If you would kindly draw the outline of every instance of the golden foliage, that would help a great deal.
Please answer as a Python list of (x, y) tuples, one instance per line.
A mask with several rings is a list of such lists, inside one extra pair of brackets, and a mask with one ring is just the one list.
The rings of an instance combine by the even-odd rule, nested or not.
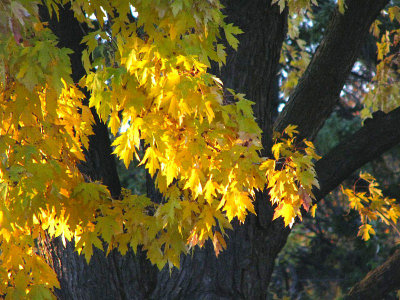
[(360, 178), (369, 184), (367, 190), (357, 191), (356, 188), (356, 184), (354, 184), (353, 189), (346, 189), (342, 188), (343, 193), (348, 197), (349, 203), (349, 208), (357, 211), (360, 216), (362, 225), (360, 226), (358, 234), (360, 236), (365, 240), (369, 239), (371, 234), (376, 234), (370, 223), (378, 220), (379, 219), (387, 225), (395, 226), (400, 216), (400, 206), (395, 200), (388, 197), (384, 197), (382, 191), (379, 187), (379, 185), (374, 177), (368, 173), (360, 173)]
[[(36, 240), (46, 235), (75, 241), (76, 250), (89, 261), (95, 247), (103, 249), (103, 242), (107, 243), (107, 253), (115, 247), (124, 255), (130, 246), (135, 251), (141, 244), (149, 259), (161, 269), (166, 265), (179, 267), (180, 255), (211, 238), (217, 256), (227, 246), (224, 237), (234, 217), (243, 223), (248, 212), (255, 213), (253, 202), (257, 190), (268, 188), (271, 201), (277, 206), (274, 218), (283, 217), (286, 226), (293, 225), (296, 217), (301, 218), (301, 207), (308, 211), (312, 204), (312, 188), (318, 185), (313, 163), (318, 157), (311, 142), (295, 141), (296, 127), (291, 125), (282, 133), (276, 134), (276, 142), (272, 149), (274, 158), (261, 158), (260, 130), (253, 117), (252, 102), (230, 90), (233, 100), (225, 103), (221, 81), (207, 72), (211, 60), (221, 65), (226, 61), (225, 47), (219, 42), (221, 29), (231, 47), (238, 48), (237, 35), (243, 32), (232, 24), (225, 24), (219, 0), (134, 1), (139, 17), (135, 22), (129, 22), (130, 1), (71, 1), (76, 18), (92, 27), (91, 20), (86, 17), (94, 15), (103, 28), (105, 17), (112, 19), (110, 34), (100, 30), (89, 33), (83, 41), (88, 46), (82, 57), (87, 74), (79, 84), (90, 91), (89, 107), (82, 104), (83, 93), (72, 83), (68, 49), (58, 48), (56, 38), (39, 19), (35, 1), (2, 1), (4, 8), (0, 13), (0, 154), (0, 294), (13, 298), (52, 298), (51, 290), (58, 285), (56, 275), (37, 254)], [(152, 203), (149, 198), (124, 191), (118, 200), (112, 199), (106, 187), (98, 182), (86, 182), (76, 165), (85, 159), (82, 150), (87, 149), (93, 121), (90, 108), (94, 108), (115, 136), (114, 153), (128, 166), (134, 158), (147, 168), (164, 197), (162, 203)], [(114, 47), (111, 62), (102, 57), (90, 61), (98, 44), (97, 35)], [(48, 0), (45, 4), (58, 15), (58, 2)], [(305, 0), (296, 6), (309, 5)], [(122, 124), (128, 130), (120, 131)]]

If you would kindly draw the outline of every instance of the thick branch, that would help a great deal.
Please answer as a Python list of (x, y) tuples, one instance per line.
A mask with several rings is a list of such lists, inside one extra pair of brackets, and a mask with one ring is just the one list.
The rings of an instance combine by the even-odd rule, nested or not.
[(365, 124), (362, 128), (335, 147), (326, 155), (320, 160), (315, 165), (320, 185), (320, 190), (314, 192), (318, 201), (330, 192), (352, 173), (366, 163), (376, 158), (400, 142), (400, 107), (387, 114), (380, 112), (374, 113), (374, 118), (365, 120)]
[(331, 113), (339, 98), (339, 94), (342, 89), (346, 79), (349, 74), (368, 33), (370, 26), (380, 12), (388, 2), (388, 0), (346, 0), (347, 8), (344, 14), (340, 14), (337, 10), (334, 13), (328, 31), (313, 57), (307, 69), (303, 75), (284, 109), (275, 124), (275, 129), (280, 132), (290, 124), (295, 124), (299, 126), (299, 131), (302, 136), (310, 139), (314, 138), (326, 119)]
[(345, 298), (347, 300), (352, 300), (361, 299), (365, 300), (382, 299), (390, 292), (400, 288), (400, 248), (384, 263), (378, 267), (371, 271), (359, 282), (352, 288)]

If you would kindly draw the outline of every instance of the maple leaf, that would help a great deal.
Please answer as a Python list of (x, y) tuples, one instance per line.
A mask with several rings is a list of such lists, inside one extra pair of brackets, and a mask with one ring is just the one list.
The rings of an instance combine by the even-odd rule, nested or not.
[(217, 44), (217, 56), (221, 64), (225, 65), (226, 63), (226, 57), (225, 46), (224, 46), (221, 44)]
[(184, 187), (184, 189), (186, 189), (190, 188), (194, 194), (194, 198), (197, 198), (199, 194), (201, 194), (203, 190), (202, 187), (200, 180), (201, 172), (195, 169), (192, 169), (191, 174)]
[(183, 1), (181, 0), (174, 0), (171, 5), (173, 15), (175, 16), (182, 10), (183, 6)]
[(187, 241), (187, 245), (188, 244), (190, 248), (192, 248), (198, 244), (199, 242), (199, 237), (196, 231), (197, 230), (196, 226), (191, 232), (191, 233)]
[(229, 24), (224, 27), (225, 36), (228, 42), (232, 47), (233, 49), (237, 50), (239, 42), (235, 36), (233, 35), (242, 34), (243, 32), (243, 31), (237, 27), (232, 24)]
[(120, 226), (112, 216), (105, 216), (103, 217), (97, 218), (96, 230), (101, 236), (105, 242), (110, 243), (111, 241), (112, 236), (117, 232), (117, 228)]
[[(295, 125), (289, 125), (285, 128), (284, 132), (291, 138), (292, 138), (294, 134), (298, 134), (299, 132), (295, 129), (299, 126)], [(306, 145), (310, 146), (309, 145), (311, 144), (312, 146), (312, 143), (308, 141), (306, 141)]]
[(148, 169), (151, 176), (154, 176), (155, 173), (160, 167), (158, 156), (153, 147), (148, 147), (146, 150), (145, 154), (139, 166), (145, 164), (146, 168)]
[(304, 188), (300, 187), (299, 190), (299, 194), (301, 199), (301, 203), (304, 209), (308, 212), (312, 204), (312, 200), (310, 196), (305, 190)]
[(117, 134), (120, 127), (120, 120), (117, 113), (115, 112), (113, 112), (110, 117), (109, 126), (113, 135), (115, 135)]
[(278, 219), (276, 218), (282, 217), (284, 220), (285, 226), (287, 226), (292, 227), (292, 226), (294, 223), (296, 215), (295, 211), (292, 205), (281, 203), (275, 210), (274, 217), (273, 215), (273, 220)]
[(274, 144), (272, 148), (272, 152), (274, 156), (275, 159), (278, 160), (280, 156), (280, 152), (282, 147), (283, 147), (284, 144), (282, 143), (277, 143), (275, 144)]
[(367, 224), (364, 224), (359, 227), (359, 229), (358, 236), (362, 236), (362, 239), (366, 241), (370, 239), (370, 234), (375, 234), (375, 232), (371, 225)]
[[(296, 126), (290, 124), (283, 133), (273, 134), (279, 140), (272, 148), (274, 159), (261, 158), (261, 131), (253, 116), (252, 102), (232, 90), (227, 101), (222, 81), (207, 72), (212, 60), (222, 65), (226, 63), (226, 48), (219, 42), (222, 31), (228, 43), (234, 50), (239, 47), (237, 36), (243, 32), (232, 24), (226, 24), (218, 1), (135, 1), (135, 7), (141, 16), (134, 23), (127, 19), (131, 8), (126, 1), (71, 1), (71, 7), (79, 21), (93, 29), (91, 18), (96, 18), (100, 29), (90, 31), (81, 41), (86, 48), (81, 56), (87, 76), (80, 81), (80, 88), (90, 90), (89, 107), (85, 103), (85, 95), (72, 84), (70, 58), (71, 50), (57, 47), (59, 42), (49, 30), (53, 27), (38, 20), (36, 1), (5, 1), (3, 18), (11, 30), (0, 24), (0, 95), (0, 138), (0, 252), (3, 269), (20, 271), (17, 275), (0, 273), (0, 280), (7, 288), (7, 298), (49, 298), (51, 287), (59, 287), (55, 274), (35, 254), (36, 239), (46, 230), (51, 237), (57, 236), (76, 241), (76, 249), (89, 261), (95, 247), (102, 249), (104, 240), (108, 245), (108, 253), (116, 247), (124, 255), (130, 246), (135, 250), (141, 244), (148, 258), (161, 269), (166, 265), (179, 266), (180, 253), (187, 253), (187, 246), (203, 245), (207, 239), (212, 240), (216, 256), (227, 246), (223, 236), (226, 229), (232, 229), (231, 221), (236, 218), (243, 224), (248, 213), (255, 213), (253, 202), (256, 190), (263, 190), (267, 182), (272, 202), (277, 205), (273, 219), (282, 217), (286, 226), (292, 226), (297, 216), (301, 218), (300, 207), (315, 214), (316, 205), (311, 207), (312, 186), (318, 187), (313, 161), (318, 158), (312, 143), (304, 140), (305, 149), (295, 146)], [(161, 203), (154, 203), (148, 198), (123, 192), (119, 200), (112, 200), (107, 187), (83, 177), (78, 166), (84, 158), (83, 146), (87, 150), (94, 120), (90, 108), (95, 111), (116, 137), (113, 150), (128, 168), (135, 156), (155, 179), (156, 188), (164, 195)], [(382, 219), (397, 222), (400, 212), (393, 199), (385, 198), (372, 176), (361, 175), (369, 184), (369, 195), (345, 189), (351, 207), (358, 210), (363, 221)], [(299, 59), (290, 64), (300, 71), (289, 75), (285, 87), (293, 89), (308, 64), (304, 41), (297, 39)], [(389, 34), (384, 34), (377, 46), (379, 60), (389, 60), (392, 44)], [(293, 1), (274, 0), (283, 12), (286, 4), (299, 14), (310, 5)], [(365, 222), (359, 232), (366, 241), (375, 230)], [(53, 0), (44, 3), (57, 17), (60, 6)], [(105, 33), (103, 15), (112, 18), (110, 31)], [(399, 9), (389, 9), (389, 19), (399, 19)], [(299, 30), (289, 24), (289, 33), (292, 38), (298, 37)], [(385, 82), (380, 76), (385, 65), (378, 64), (377, 82)], [(143, 159), (138, 154), (142, 144), (146, 146)], [(380, 35), (377, 21), (372, 28), (374, 34)], [(344, 1), (338, 1), (339, 8), (343, 13)], [(112, 54), (105, 51), (112, 44)], [(126, 131), (120, 130), (123, 123)]]
[(227, 246), (225, 241), (221, 234), (219, 232), (215, 232), (214, 235), (213, 240), (213, 244), (216, 257), (218, 257), (219, 253), (224, 249), (226, 249)]

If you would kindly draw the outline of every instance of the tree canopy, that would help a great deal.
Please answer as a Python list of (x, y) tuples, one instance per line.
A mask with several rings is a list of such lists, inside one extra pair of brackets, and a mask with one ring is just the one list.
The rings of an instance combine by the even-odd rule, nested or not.
[[(274, 208), (269, 222), (276, 220), (282, 239), (277, 248), (281, 249), (294, 223), (307, 212), (314, 216), (318, 202), (357, 169), (400, 141), (398, 52), (400, 8), (391, 2), (381, 20), (376, 18), (389, 1), (339, 1), (324, 39), (316, 50), (302, 40), (304, 29), (312, 19), (312, 12), (324, 4), (313, 1), (275, 1), (264, 3), (274, 25), (276, 32), (271, 34), (275, 47), (261, 59), (274, 61), (268, 68), (276, 84), (279, 59), (286, 74), (280, 77), (285, 107), (275, 118), (270, 109), (277, 103), (240, 88), (235, 79), (246, 83), (239, 69), (232, 68), (232, 53), (242, 54), (240, 36), (246, 36), (246, 29), (231, 20), (229, 4), (217, 0), (55, 1), (2, 0), (0, 15), (0, 294), (10, 298), (53, 298), (54, 289), (60, 287), (56, 274), (37, 250), (41, 240), (60, 237), (65, 245), (72, 241), (77, 252), (89, 262), (96, 247), (110, 254), (115, 248), (124, 256), (130, 249), (144, 251), (147, 258), (160, 269), (181, 267), (181, 257), (210, 241), (217, 258), (226, 247), (230, 230), (251, 215), (262, 218), (259, 203), (264, 202)], [(356, 91), (364, 96), (362, 118), (368, 118), (360, 130), (321, 157), (317, 153), (312, 141), (334, 108), (370, 28), (377, 41), (376, 70), (371, 80)], [(97, 145), (112, 150), (127, 168), (132, 164), (144, 167), (160, 196), (137, 194), (111, 185), (106, 176), (93, 177), (87, 169), (91, 162), (91, 142), (100, 123), (106, 124), (113, 138), (112, 145)], [(400, 206), (396, 200), (385, 196), (375, 178), (366, 172), (358, 176), (365, 186), (342, 189), (349, 202), (349, 207), (360, 214), (359, 235), (366, 241), (375, 233), (373, 226), (378, 219), (394, 227), (400, 215)], [(65, 17), (66, 11), (73, 22), (63, 29), (55, 25)], [(380, 109), (383, 114), (371, 114)]]

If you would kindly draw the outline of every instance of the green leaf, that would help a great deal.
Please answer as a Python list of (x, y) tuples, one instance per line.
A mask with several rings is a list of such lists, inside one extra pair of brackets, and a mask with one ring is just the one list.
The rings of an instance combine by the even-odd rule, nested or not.
[(182, 0), (173, 0), (171, 6), (173, 15), (175, 16), (173, 17), (176, 17), (178, 13), (182, 10), (183, 6), (183, 4)]
[(237, 38), (233, 35), (241, 34), (244, 32), (239, 28), (235, 26), (232, 24), (227, 24), (224, 28), (225, 36), (229, 44), (230, 45), (231, 45), (233, 49), (237, 50), (239, 42)]

